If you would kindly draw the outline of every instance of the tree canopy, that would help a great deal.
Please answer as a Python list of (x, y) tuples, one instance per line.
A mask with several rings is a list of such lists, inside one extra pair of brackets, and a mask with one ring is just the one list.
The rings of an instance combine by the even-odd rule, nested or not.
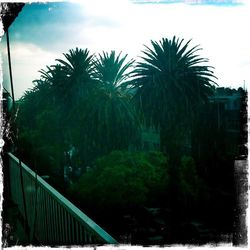
[[(19, 110), (17, 117), (19, 132), (20, 157), (31, 166), (35, 166), (39, 174), (50, 175), (55, 183), (60, 183), (64, 192), (68, 192), (71, 198), (81, 202), (92, 210), (98, 207), (101, 216), (104, 208), (110, 211), (115, 207), (119, 210), (135, 207), (149, 207), (147, 211), (156, 211), (165, 210), (163, 218), (159, 219), (157, 212), (153, 217), (160, 227), (159, 232), (163, 235), (162, 226), (168, 226), (178, 229), (182, 227), (180, 216), (187, 221), (192, 217), (197, 219), (198, 213), (204, 220), (212, 220), (217, 223), (211, 211), (215, 211), (222, 216), (223, 201), (232, 209), (232, 203), (228, 197), (232, 196), (233, 157), (235, 157), (237, 137), (236, 133), (229, 137), (224, 127), (217, 128), (219, 111), (228, 114), (223, 106), (211, 101), (210, 97), (219, 91), (212, 67), (208, 65), (208, 59), (199, 56), (200, 46), (191, 47), (191, 40), (187, 41), (174, 37), (151, 42), (150, 46), (146, 46), (139, 60), (129, 59), (127, 54), (118, 53), (114, 51), (91, 54), (88, 49), (72, 49), (65, 53), (63, 59), (56, 59), (55, 64), (40, 70), (41, 77), (34, 81), (34, 87), (26, 91), (18, 102)], [(64, 177), (66, 167), (76, 174), (72, 178), (66, 191)], [(159, 152), (149, 152), (142, 146), (145, 141), (151, 143), (155, 148), (160, 144)], [(204, 218), (202, 214), (205, 209), (209, 219)], [(226, 89), (227, 95), (233, 95), (233, 91)], [(229, 219), (230, 211), (222, 218)], [(221, 181), (226, 171), (225, 180)], [(232, 147), (225, 147), (231, 143)], [(220, 167), (225, 163), (226, 167)]]
[[(186, 130), (187, 125), (191, 123), (193, 115), (197, 106), (207, 100), (208, 96), (213, 93), (213, 86), (216, 84), (214, 80), (215, 78), (211, 67), (206, 65), (208, 60), (199, 56), (197, 53), (200, 49), (200, 46), (190, 47), (190, 41), (184, 43), (184, 39), (179, 39), (174, 37), (171, 39), (164, 38), (158, 42), (151, 41), (151, 48), (146, 46), (143, 52), (142, 61), (137, 63), (135, 71), (135, 79), (133, 82), (133, 87), (136, 88), (135, 100), (142, 111), (146, 126), (148, 127), (152, 126), (160, 130), (162, 137), (161, 136), (162, 150), (166, 146), (166, 142), (172, 135), (176, 136), (175, 142), (184, 138), (176, 139), (182, 133), (181, 129)], [(173, 133), (176, 128), (179, 132)], [(170, 141), (173, 144), (174, 139)]]

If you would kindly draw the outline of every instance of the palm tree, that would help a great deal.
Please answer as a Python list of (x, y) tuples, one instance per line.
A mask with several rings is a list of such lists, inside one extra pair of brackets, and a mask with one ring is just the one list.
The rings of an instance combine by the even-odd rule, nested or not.
[(62, 67), (60, 64), (55, 64), (57, 65), (47, 66), (45, 71), (43, 69), (39, 71), (41, 75), (39, 80), (32, 81), (38, 85), (39, 85), (40, 82), (40, 85), (45, 83), (50, 86), (49, 91), (50, 89), (50, 94), (49, 98), (53, 99), (52, 100), (52, 105), (56, 105), (59, 103), (66, 101), (67, 97), (67, 91), (69, 84), (68, 78), (66, 77)]
[(126, 55), (121, 58), (121, 51), (118, 56), (116, 56), (115, 51), (111, 51), (110, 54), (106, 52), (103, 52), (103, 54), (99, 54), (99, 58), (98, 58), (94, 61), (94, 65), (95, 69), (94, 78), (98, 80), (101, 85), (107, 88), (109, 84), (109, 86), (116, 89), (125, 88), (125, 86), (131, 82), (131, 80), (132, 72), (128, 70), (132, 67), (135, 61), (131, 60), (126, 63), (125, 62), (127, 55)]
[(33, 82), (34, 86), (31, 88), (25, 91), (23, 95), (18, 101), (18, 107), (17, 120), (19, 123), (20, 127), (24, 127), (27, 130), (34, 129), (37, 125), (36, 116), (44, 110), (49, 108), (52, 104), (50, 96), (51, 92), (51, 88), (50, 84), (46, 81), (40, 79), (38, 80), (34, 80)]
[(147, 127), (152, 126), (160, 131), (161, 139), (161, 150), (169, 153), (175, 144), (182, 141), (183, 137), (182, 133), (186, 133), (187, 129), (187, 125), (189, 125), (195, 110), (199, 104), (207, 100), (207, 98), (212, 92), (212, 87), (216, 84), (213, 79), (215, 78), (211, 67), (206, 65), (208, 60), (199, 56), (197, 53), (200, 49), (198, 45), (189, 49), (190, 39), (187, 43), (183, 43), (183, 39), (177, 39), (174, 37), (170, 39), (163, 38), (160, 42), (151, 41), (152, 48), (145, 46), (144, 55), (138, 63), (135, 70), (136, 79), (134, 81), (133, 87), (136, 88), (135, 100), (139, 105), (144, 115), (145, 123)]
[(93, 89), (94, 85), (91, 77), (93, 73), (93, 55), (89, 55), (88, 49), (83, 50), (76, 48), (75, 50), (71, 49), (68, 53), (63, 54), (66, 60), (59, 59), (55, 60), (60, 63), (62, 71), (64, 75), (64, 84), (68, 85), (65, 89), (66, 91), (65, 95), (67, 95), (67, 100), (68, 104), (73, 102), (76, 103), (80, 99), (88, 95), (91, 90)]
[(80, 137), (82, 141), (87, 141), (89, 148), (88, 156), (92, 155), (96, 157), (110, 152), (115, 149), (126, 149), (138, 139), (138, 133), (140, 128), (136, 113), (131, 101), (131, 97), (125, 86), (130, 80), (131, 74), (130, 68), (132, 68), (133, 60), (125, 62), (127, 55), (121, 57), (121, 53), (117, 56), (113, 50), (109, 53), (99, 54), (94, 63), (95, 68), (93, 76), (96, 82), (98, 82), (98, 86), (95, 90), (86, 103), (84, 115), (81, 118), (80, 123), (88, 133)]
[(41, 80), (34, 81), (35, 85), (32, 89), (28, 90), (18, 102), (18, 108), (17, 118), (18, 132), (17, 136), (19, 148), (19, 153), (22, 160), (32, 165), (36, 165), (37, 171), (43, 171), (39, 173), (44, 173), (49, 170), (48, 166), (55, 170), (59, 168), (55, 161), (51, 165), (50, 160), (55, 158), (55, 155), (59, 155), (63, 149), (63, 124), (61, 121), (61, 117), (53, 105), (53, 102), (51, 98), (51, 86), (47, 81)]
[(63, 123), (65, 137), (65, 140), (72, 140), (66, 137), (71, 137), (72, 132), (77, 122), (79, 114), (75, 112), (79, 107), (79, 105), (85, 106), (87, 103), (83, 103), (95, 88), (96, 86), (95, 82), (92, 77), (93, 71), (93, 55), (90, 55), (88, 50), (86, 48), (85, 50), (76, 48), (77, 49), (72, 49), (67, 53), (63, 54), (66, 60), (56, 59), (58, 63), (40, 71), (41, 75), (41, 80), (50, 84), (50, 96), (53, 100), (53, 107), (56, 111), (56, 113), (60, 114), (60, 119)]

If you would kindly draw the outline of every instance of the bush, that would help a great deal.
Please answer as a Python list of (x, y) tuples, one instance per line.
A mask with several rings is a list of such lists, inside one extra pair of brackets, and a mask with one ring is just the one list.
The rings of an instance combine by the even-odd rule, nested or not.
[(148, 203), (156, 199), (161, 191), (165, 190), (168, 183), (168, 160), (161, 152), (139, 152), (113, 151), (108, 155), (96, 160), (95, 166), (85, 173), (82, 176), (77, 183), (73, 184), (70, 188), (70, 192), (80, 199), (84, 204), (94, 208), (111, 209), (129, 209), (137, 206), (148, 205)]

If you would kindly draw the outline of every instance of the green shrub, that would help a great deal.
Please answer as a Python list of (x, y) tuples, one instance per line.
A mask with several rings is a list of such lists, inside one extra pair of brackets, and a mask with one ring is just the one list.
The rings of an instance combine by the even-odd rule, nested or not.
[(168, 182), (168, 162), (166, 157), (160, 152), (139, 152), (113, 151), (108, 155), (96, 160), (94, 167), (82, 175), (78, 182), (74, 184), (70, 187), (70, 191), (78, 200), (81, 199), (82, 203), (89, 205), (91, 207), (100, 207), (103, 209), (115, 208), (122, 209), (131, 208), (142, 205), (147, 205), (151, 200), (155, 199), (162, 190), (165, 190)]

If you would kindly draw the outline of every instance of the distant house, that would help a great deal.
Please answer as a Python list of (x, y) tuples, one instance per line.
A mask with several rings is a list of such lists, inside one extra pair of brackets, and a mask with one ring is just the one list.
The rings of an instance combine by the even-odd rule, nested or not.
[(239, 149), (241, 130), (241, 116), (242, 96), (243, 90), (238, 88), (238, 90), (227, 88), (217, 88), (214, 95), (209, 98), (209, 102), (203, 106), (199, 113), (199, 119), (195, 129), (196, 129), (195, 137), (193, 137), (192, 145), (194, 152), (199, 152), (203, 149), (204, 152), (212, 148), (217, 148), (218, 152), (223, 149), (227, 152), (236, 157), (239, 153)]
[(222, 125), (224, 129), (225, 127), (226, 132), (231, 133), (239, 133), (240, 125), (240, 112), (242, 99), (242, 95), (240, 90), (234, 90), (226, 88), (217, 88), (214, 96), (210, 98), (210, 102), (214, 107), (214, 111), (218, 115), (214, 117), (216, 117), (216, 122), (219, 129)]
[[(217, 130), (221, 130), (226, 133), (226, 137), (228, 141), (228, 147), (232, 147), (235, 152), (238, 143), (240, 134), (240, 113), (242, 102), (242, 89), (234, 90), (236, 89), (226, 88), (220, 87), (215, 90), (215, 94), (209, 98), (209, 102), (205, 104), (199, 114), (199, 125), (200, 129), (205, 131), (207, 129)], [(146, 128), (145, 126), (142, 130), (142, 150), (160, 150), (160, 136), (159, 131), (153, 128)], [(183, 141), (184, 147), (185, 152), (190, 152), (194, 142), (191, 142), (188, 134), (185, 141)], [(187, 134), (192, 132), (187, 130)]]

